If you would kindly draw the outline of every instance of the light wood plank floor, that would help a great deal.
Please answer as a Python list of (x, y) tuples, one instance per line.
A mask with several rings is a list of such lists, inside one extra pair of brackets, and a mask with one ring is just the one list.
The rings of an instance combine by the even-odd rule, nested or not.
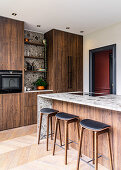
[[(37, 136), (36, 129), (37, 129), (36, 125), (30, 125), (32, 126), (27, 126), (13, 129), (0, 132), (0, 170), (6, 170), (10, 169), (15, 170), (62, 170), (76, 170), (77, 158), (77, 151), (71, 148), (68, 152), (68, 165), (64, 166), (64, 150), (63, 150), (58, 147), (56, 147), (56, 152), (55, 156), (52, 156), (52, 147), (53, 141), (50, 140), (49, 145), (49, 150), (47, 153), (46, 148), (46, 141), (44, 138), (38, 146), (37, 141)], [(81, 161), (80, 162), (80, 170), (93, 170), (93, 168)], [(107, 169), (99, 165), (99, 170), (107, 170)], [(85, 157), (85, 159), (89, 159), (87, 158)]]

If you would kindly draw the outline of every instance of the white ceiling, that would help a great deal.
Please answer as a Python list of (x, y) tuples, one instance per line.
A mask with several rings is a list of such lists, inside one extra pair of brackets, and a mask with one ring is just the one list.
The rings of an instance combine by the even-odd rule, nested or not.
[[(121, 0), (0, 0), (0, 16), (3, 16), (16, 19), (21, 20), (25, 22), (25, 29), (27, 29), (35, 31), (44, 33), (54, 28), (66, 31), (66, 26), (70, 26), (70, 30), (67, 30), (67, 31), (79, 34), (81, 30), (84, 30), (84, 34), (86, 34), (94, 31), (108, 26), (116, 23), (121, 22)], [(18, 15), (15, 17), (11, 15), (14, 11)], [(38, 23), (42, 26), (39, 28), (35, 27)]]

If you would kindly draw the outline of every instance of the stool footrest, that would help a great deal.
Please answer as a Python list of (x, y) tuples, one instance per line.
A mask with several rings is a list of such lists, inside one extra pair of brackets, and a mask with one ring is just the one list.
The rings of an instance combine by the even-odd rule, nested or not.
[(78, 145), (79, 143), (76, 142), (70, 139), (69, 140), (73, 142), (71, 143), (74, 143)]
[[(89, 163), (95, 160), (96, 159), (92, 159), (89, 161), (86, 162)], [(102, 157), (102, 155), (99, 155), (98, 158)]]
[[(41, 140), (46, 138), (47, 135), (43, 135), (41, 139)], [(51, 134), (48, 134), (48, 136), (51, 136)], [(51, 133), (54, 134), (54, 133), (55, 132)]]
[[(81, 156), (80, 159), (81, 160), (86, 163), (90, 166), (94, 168), (95, 168), (95, 166), (89, 163), (91, 162), (95, 160), (96, 159), (92, 159), (88, 161), (84, 160)], [(98, 158), (103, 157), (102, 155), (98, 154), (99, 155)]]
[(60, 148), (65, 149), (63, 146), (62, 144), (62, 146), (56, 143), (54, 144), (60, 147)]
[[(61, 147), (59, 144), (56, 143), (54, 144), (62, 148), (62, 149), (66, 149), (62, 146), (65, 146), (65, 142)], [(79, 144), (69, 139), (67, 140), (71, 142), (67, 143), (68, 144), (74, 143), (77, 144)]]

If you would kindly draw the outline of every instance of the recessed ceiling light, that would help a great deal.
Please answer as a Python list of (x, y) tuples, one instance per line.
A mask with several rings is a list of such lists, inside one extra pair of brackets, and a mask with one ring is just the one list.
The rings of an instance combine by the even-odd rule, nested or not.
[(37, 25), (37, 27), (41, 27), (41, 25)]
[(18, 15), (16, 13), (12, 13), (13, 17), (14, 16)]
[(70, 27), (66, 27), (66, 29), (70, 29)]
[(80, 33), (84, 33), (84, 31), (80, 31)]

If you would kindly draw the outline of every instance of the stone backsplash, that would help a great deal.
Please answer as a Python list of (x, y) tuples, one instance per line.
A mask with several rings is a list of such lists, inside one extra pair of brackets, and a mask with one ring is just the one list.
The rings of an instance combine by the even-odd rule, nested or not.
[[(44, 48), (40, 46), (36, 46), (32, 45), (24, 44), (24, 56), (28, 56), (39, 57), (44, 58)], [(39, 77), (44, 77), (44, 73), (37, 73), (29, 72), (25, 72), (24, 79), (24, 86), (28, 88), (35, 89), (35, 88), (32, 83), (36, 81)], [(26, 30), (24, 30), (24, 38), (28, 38), (30, 42), (42, 43), (43, 39), (44, 39), (44, 35), (40, 33), (33, 32)], [(29, 62), (30, 64), (34, 63), (34, 65), (35, 69), (40, 68), (44, 68), (44, 60), (40, 59), (25, 58), (24, 61), (24, 66), (26, 69), (26, 62)]]

